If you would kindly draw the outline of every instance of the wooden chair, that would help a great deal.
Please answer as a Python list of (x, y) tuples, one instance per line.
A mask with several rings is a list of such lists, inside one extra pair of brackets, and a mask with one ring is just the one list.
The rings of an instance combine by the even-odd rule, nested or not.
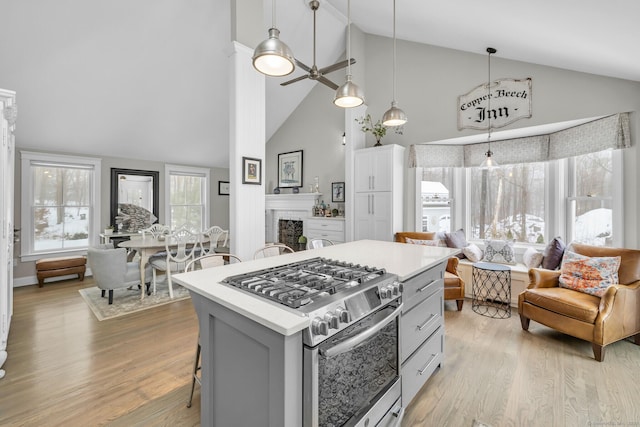
[(286, 245), (277, 243), (279, 244), (269, 244), (264, 247), (257, 250), (254, 254), (253, 259), (257, 259), (269, 257), (276, 256), (287, 253), (292, 253), (295, 251)]
[(165, 242), (165, 250), (162, 254), (154, 255), (149, 258), (149, 263), (153, 270), (153, 293), (156, 294), (156, 287), (157, 271), (161, 271), (165, 272), (169, 288), (170, 297), (173, 298), (173, 292), (171, 274), (184, 271), (188, 262), (194, 259), (196, 251), (199, 249), (200, 243), (199, 234), (195, 233), (184, 227), (182, 227), (166, 237)]
[(224, 236), (222, 247), (226, 247), (228, 240), (229, 231), (225, 230), (218, 226), (213, 226), (206, 230), (202, 233), (203, 237), (208, 238), (209, 242), (208, 243), (203, 243), (205, 239), (202, 239), (201, 244), (202, 249), (201, 254), (214, 253), (217, 247), (221, 237)]
[(307, 249), (314, 249), (329, 246), (333, 246), (334, 244), (331, 240), (319, 238), (320, 239), (310, 239), (307, 243)]
[[(186, 265), (185, 271), (191, 271), (195, 269), (199, 266), (201, 269), (205, 269), (235, 263), (241, 262), (241, 259), (235, 255), (231, 254), (207, 254), (194, 259)], [(192, 374), (192, 383), (189, 397), (187, 407), (191, 408), (196, 383), (201, 384), (201, 379), (198, 375), (198, 372), (201, 371), (201, 359), (200, 361), (201, 351), (200, 336), (198, 336), (198, 340), (194, 366)]]
[(156, 223), (147, 228), (140, 231), (142, 235), (143, 239), (144, 238), (148, 235), (154, 238), (156, 238), (162, 235), (165, 235), (170, 233), (170, 228), (167, 226), (160, 224)]
[(532, 320), (571, 336), (591, 342), (595, 360), (600, 362), (604, 360), (605, 346), (628, 337), (634, 337), (635, 344), (640, 345), (640, 250), (602, 247), (573, 243), (569, 246), (571, 251), (587, 257), (622, 257), (618, 272), (619, 283), (609, 286), (601, 297), (565, 288), (559, 287), (560, 270), (549, 270), (534, 268), (529, 270), (530, 283), (527, 289), (518, 295), (518, 308), (522, 329), (527, 331)]

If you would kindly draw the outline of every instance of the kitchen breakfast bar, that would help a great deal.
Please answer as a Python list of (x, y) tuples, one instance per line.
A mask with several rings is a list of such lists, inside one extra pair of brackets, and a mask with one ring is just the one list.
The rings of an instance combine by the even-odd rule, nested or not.
[(460, 251), (454, 249), (368, 240), (362, 240), (338, 245), (175, 275), (173, 280), (189, 289), (198, 316), (202, 354), (201, 426), (269, 426), (274, 427), (325, 426), (399, 426), (403, 410), (437, 367), (442, 363), (444, 344), (443, 307), (443, 275), (448, 258)]

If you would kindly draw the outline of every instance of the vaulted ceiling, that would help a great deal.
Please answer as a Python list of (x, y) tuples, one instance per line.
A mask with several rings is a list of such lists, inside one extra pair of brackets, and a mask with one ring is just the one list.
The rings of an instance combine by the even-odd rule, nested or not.
[[(229, 45), (218, 41), (229, 39), (229, 2), (206, 0), (161, 0), (63, 1), (33, 0), (26, 2), (0, 0), (3, 18), (0, 28), (0, 87), (18, 91), (19, 117), (17, 136), (18, 146), (48, 150), (144, 159), (186, 164), (228, 167), (228, 133), (227, 58)], [(590, 73), (640, 81), (640, 56), (636, 54), (640, 28), (635, 21), (640, 14), (640, 2), (633, 0), (574, 0), (525, 2), (509, 0), (457, 0), (397, 0), (397, 38), (481, 54), (490, 46), (497, 47), (499, 57)], [(311, 66), (313, 17), (307, 0), (278, 1), (277, 27), (299, 60)], [(322, 0), (318, 15), (317, 65), (321, 67), (336, 62), (345, 51), (346, 0)], [(278, 84), (286, 79), (267, 78), (267, 139), (272, 135), (317, 83), (308, 81), (284, 87)], [(392, 0), (352, 0), (352, 21), (366, 33), (390, 37), (392, 32)], [(270, 1), (266, 0), (264, 35), (271, 21)], [(344, 81), (344, 70), (329, 75), (338, 85)], [(303, 74), (298, 69), (292, 77)]]

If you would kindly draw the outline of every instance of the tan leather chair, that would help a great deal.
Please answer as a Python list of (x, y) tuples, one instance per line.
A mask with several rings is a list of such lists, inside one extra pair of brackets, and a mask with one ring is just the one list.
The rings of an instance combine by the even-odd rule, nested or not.
[(621, 263), (618, 271), (619, 283), (608, 288), (602, 297), (595, 296), (569, 289), (558, 287), (560, 272), (535, 268), (529, 270), (530, 283), (527, 289), (520, 294), (518, 300), (518, 310), (523, 330), (528, 330), (530, 319), (566, 334), (591, 342), (595, 359), (601, 362), (604, 358), (604, 346), (634, 335), (636, 345), (640, 345), (640, 250), (599, 247), (573, 243), (571, 251), (590, 257), (602, 257), (621, 256)]
[[(465, 283), (458, 273), (457, 268), (459, 261), (458, 257), (450, 257), (445, 270), (444, 285), (444, 296), (445, 300), (456, 300), (457, 307), (458, 311), (462, 310), (465, 292)], [(406, 243), (406, 238), (421, 240), (435, 240), (436, 232), (399, 232), (395, 234), (395, 242)]]

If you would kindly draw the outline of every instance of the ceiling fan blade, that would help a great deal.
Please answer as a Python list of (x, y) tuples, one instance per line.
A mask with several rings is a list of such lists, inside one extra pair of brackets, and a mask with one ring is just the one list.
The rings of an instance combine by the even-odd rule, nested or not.
[[(320, 75), (321, 74), (327, 74), (340, 69), (347, 67), (349, 64), (347, 60), (344, 60), (329, 66), (323, 68), (319, 70)], [(350, 64), (352, 65), (357, 61), (353, 58), (349, 59), (351, 60)]]
[(336, 90), (338, 89), (338, 85), (337, 85), (330, 80), (323, 76), (319, 76), (317, 80), (322, 83), (334, 90)]
[(295, 58), (294, 58), (296, 65), (297, 65), (304, 70), (308, 72), (312, 71), (311, 70), (311, 68), (297, 59)]
[(309, 78), (309, 75), (304, 75), (297, 78), (284, 82), (279, 85), (284, 86)]

